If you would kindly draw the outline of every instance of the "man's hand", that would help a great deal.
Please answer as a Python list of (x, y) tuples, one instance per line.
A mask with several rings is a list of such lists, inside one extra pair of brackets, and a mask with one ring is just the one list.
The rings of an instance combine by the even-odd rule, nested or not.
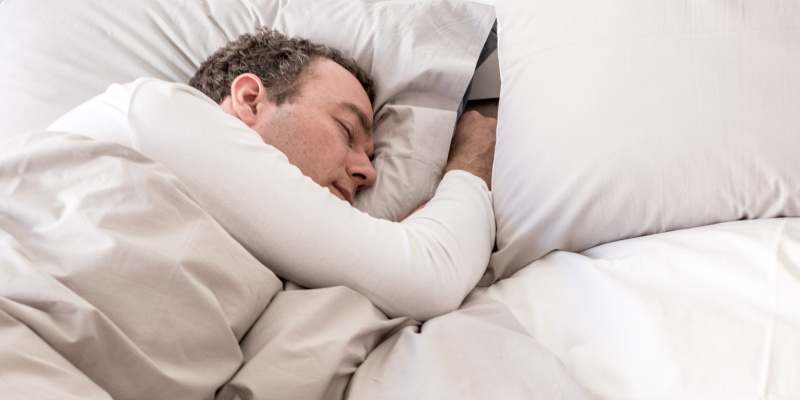
[(470, 111), (463, 114), (457, 124), (454, 136), (451, 145), (447, 163), (445, 167), (445, 173), (452, 170), (463, 170), (471, 173), (484, 180), (490, 190), (495, 146), (497, 123), (496, 119), (484, 117), (476, 111)]
[[(444, 172), (455, 170), (463, 170), (471, 173), (484, 180), (490, 191), (497, 123), (496, 119), (484, 117), (476, 111), (470, 111), (463, 114), (457, 124)], [(428, 203), (424, 203), (412, 212), (407, 218), (423, 208)]]

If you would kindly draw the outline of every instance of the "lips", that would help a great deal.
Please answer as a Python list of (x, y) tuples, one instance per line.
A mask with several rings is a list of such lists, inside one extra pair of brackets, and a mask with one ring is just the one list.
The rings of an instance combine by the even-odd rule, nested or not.
[(352, 205), (353, 201), (353, 196), (352, 192), (344, 188), (339, 185), (334, 183), (333, 185), (336, 190), (337, 191), (338, 191), (341, 196), (338, 196)]

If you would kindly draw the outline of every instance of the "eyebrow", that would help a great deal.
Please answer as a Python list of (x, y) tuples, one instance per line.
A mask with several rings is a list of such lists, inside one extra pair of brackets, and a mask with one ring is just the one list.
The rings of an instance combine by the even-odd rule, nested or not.
[(342, 106), (356, 114), (363, 129), (370, 138), (373, 132), (373, 128), (371, 120), (369, 117), (361, 108), (354, 104), (349, 102), (342, 102), (341, 104)]

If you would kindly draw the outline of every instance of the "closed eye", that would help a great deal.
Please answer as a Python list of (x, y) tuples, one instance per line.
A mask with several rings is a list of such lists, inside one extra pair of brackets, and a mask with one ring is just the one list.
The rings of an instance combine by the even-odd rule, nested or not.
[(347, 141), (349, 147), (352, 147), (354, 143), (354, 135), (352, 129), (350, 129), (347, 125), (341, 121), (338, 121), (346, 136)]
[[(348, 120), (344, 120), (337, 118), (335, 118), (344, 132), (348, 141), (348, 146), (352, 149), (356, 147), (356, 134)], [(370, 163), (374, 161), (375, 157), (374, 153), (366, 153), (367, 156)]]

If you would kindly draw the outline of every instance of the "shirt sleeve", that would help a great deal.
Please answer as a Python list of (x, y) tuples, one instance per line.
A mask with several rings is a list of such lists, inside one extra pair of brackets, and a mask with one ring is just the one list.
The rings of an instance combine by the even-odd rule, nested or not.
[[(114, 129), (120, 131), (112, 136), (165, 166), (183, 182), (201, 205), (244, 247), (279, 276), (309, 288), (347, 286), (363, 294), (390, 317), (409, 316), (421, 321), (456, 309), (479, 280), (486, 268), (495, 238), (495, 225), (490, 192), (482, 180), (464, 171), (451, 171), (445, 175), (433, 199), (422, 209), (400, 223), (374, 218), (352, 207), (306, 177), (280, 151), (264, 143), (256, 133), (239, 120), (224, 113), (216, 103), (189, 86), (152, 80), (141, 80), (124, 87), (128, 96), (120, 96), (120, 86), (110, 89), (116, 100), (95, 99), (105, 112), (119, 113), (117, 117), (102, 120), (121, 122), (100, 124), (103, 131)], [(108, 139), (110, 135), (92, 126), (92, 107), (79, 107), (53, 126), (59, 129)]]

